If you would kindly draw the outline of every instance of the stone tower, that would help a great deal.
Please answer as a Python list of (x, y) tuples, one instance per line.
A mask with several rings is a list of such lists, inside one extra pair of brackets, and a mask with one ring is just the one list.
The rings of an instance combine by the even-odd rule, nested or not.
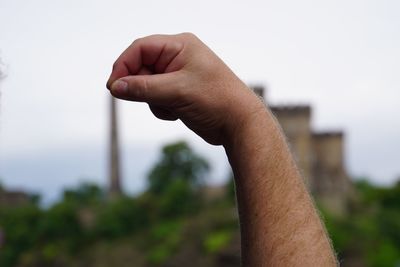
[[(338, 131), (314, 132), (311, 127), (312, 111), (311, 106), (307, 105), (268, 105), (272, 112), (279, 122), (287, 138), (291, 150), (293, 154), (307, 186), (310, 191), (318, 201), (324, 207), (333, 213), (342, 214), (346, 212), (347, 202), (351, 194), (352, 186), (344, 164), (344, 134)], [(256, 94), (263, 97), (264, 91), (263, 87), (258, 86), (253, 89)]]
[(312, 138), (313, 164), (313, 171), (315, 178), (313, 192), (315, 197), (328, 209), (337, 213), (343, 213), (346, 202), (351, 189), (350, 186), (350, 180), (345, 169), (344, 160), (344, 135), (342, 131), (323, 132), (313, 133)]
[(109, 156), (109, 196), (113, 198), (122, 194), (120, 176), (119, 146), (118, 132), (117, 115), (117, 111), (116, 102), (115, 98), (111, 96), (110, 99), (110, 133)]
[(311, 107), (307, 105), (296, 105), (288, 106), (269, 106), (272, 112), (278, 120), (288, 140), (291, 149), (307, 186), (310, 189), (314, 188), (311, 165), (311, 141)]

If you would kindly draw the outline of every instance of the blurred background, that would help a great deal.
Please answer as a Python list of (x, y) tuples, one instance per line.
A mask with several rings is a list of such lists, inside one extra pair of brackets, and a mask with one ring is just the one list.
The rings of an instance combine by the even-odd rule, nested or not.
[(232, 1), (96, 1), (2, 0), (0, 7), (0, 266), (188, 266), (239, 266), (240, 247), (232, 177), (223, 148), (208, 145), (179, 122), (164, 122), (153, 117), (146, 104), (112, 101), (105, 87), (113, 62), (135, 38), (157, 33), (172, 34), (188, 31), (194, 33), (222, 58), (238, 76), (263, 97), (281, 123), (310, 190), (315, 198), (342, 266), (400, 266), (400, 124), (396, 114), (400, 114), (400, 49), (400, 3), (394, 0), (372, 1), (249, 1), (241, 3)]

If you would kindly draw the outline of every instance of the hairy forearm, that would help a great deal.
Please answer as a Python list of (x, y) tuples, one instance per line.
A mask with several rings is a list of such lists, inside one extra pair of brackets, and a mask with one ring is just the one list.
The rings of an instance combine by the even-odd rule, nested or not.
[(235, 176), (242, 236), (243, 262), (245, 266), (334, 266), (335, 260), (328, 239), (290, 154), (278, 125), (271, 115), (257, 98), (215, 54), (193, 34), (184, 33), (176, 35), (153, 35), (136, 40), (121, 55), (114, 64), (107, 86), (113, 95), (122, 99), (148, 103), (155, 116), (167, 120), (179, 119), (210, 144), (218, 145), (223, 144), (230, 160)]
[(224, 145), (230, 162), (234, 172), (242, 239), (242, 258), (243, 266), (336, 266), (336, 261), (329, 240), (291, 155), (280, 127), (268, 109), (264, 108), (254, 113), (237, 128), (229, 141)]

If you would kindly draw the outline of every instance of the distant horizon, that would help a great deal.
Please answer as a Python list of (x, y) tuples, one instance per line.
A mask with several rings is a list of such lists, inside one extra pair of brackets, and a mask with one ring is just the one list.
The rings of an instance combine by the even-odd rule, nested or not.
[[(54, 202), (57, 198), (61, 197), (64, 189), (78, 186), (82, 182), (92, 182), (107, 188), (108, 184), (107, 169), (108, 164), (106, 156), (106, 146), (102, 147), (92, 146), (72, 148), (66, 148), (57, 152), (59, 156), (54, 156), (55, 152), (51, 151), (37, 155), (32, 155), (22, 159), (18, 157), (10, 160), (0, 160), (0, 183), (6, 188), (12, 190), (21, 190), (26, 192), (39, 193), (45, 203)], [(141, 192), (145, 189), (146, 185), (147, 174), (157, 161), (161, 154), (161, 150), (162, 146), (149, 146), (137, 144), (121, 150), (122, 172), (122, 190), (132, 196)], [(211, 165), (210, 177), (206, 182), (213, 184), (219, 184), (227, 180), (229, 172), (228, 165), (224, 165), (225, 161), (225, 155), (218, 148), (213, 154), (218, 156), (211, 158), (204, 156), (204, 152), (199, 154), (205, 158)], [(22, 182), (29, 179), (32, 183), (21, 186)], [(198, 149), (194, 148), (192, 144), (188, 143), (193, 148), (195, 153), (198, 153)], [(130, 166), (129, 162), (136, 162)], [(144, 153), (147, 157), (142, 157)], [(218, 165), (214, 164), (218, 160)]]
[[(37, 155), (31, 155), (24, 159), (17, 157), (8, 161), (0, 160), (0, 183), (6, 190), (19, 190), (40, 195), (42, 204), (46, 206), (51, 204), (59, 200), (64, 190), (70, 188), (74, 188), (84, 182), (94, 183), (106, 189), (108, 186), (106, 150), (106, 146), (102, 147), (92, 146), (73, 148), (65, 148), (57, 152), (60, 157), (54, 156), (54, 151)], [(159, 146), (149, 146), (147, 150), (145, 145), (136, 144), (122, 150), (122, 188), (125, 193), (132, 196), (139, 194), (145, 190), (147, 175), (158, 159), (161, 155), (161, 149), (163, 145)], [(194, 144), (189, 142), (195, 153), (199, 154), (207, 160), (211, 165), (210, 177), (206, 182), (210, 185), (220, 185), (227, 182), (230, 171), (230, 168), (221, 147), (212, 147), (214, 158), (208, 157), (207, 151), (199, 151), (200, 144)], [(394, 180), (388, 183), (383, 183), (363, 175), (351, 175), (351, 171), (349, 171), (350, 179), (354, 181), (365, 179), (375, 186), (390, 187), (400, 180)], [(32, 182), (21, 186), (24, 180), (29, 180)], [(145, 153), (148, 157), (143, 157), (141, 153)], [(136, 162), (130, 166), (129, 162)], [(164, 144), (165, 145), (175, 142), (175, 141)], [(23, 167), (27, 167), (25, 172)]]

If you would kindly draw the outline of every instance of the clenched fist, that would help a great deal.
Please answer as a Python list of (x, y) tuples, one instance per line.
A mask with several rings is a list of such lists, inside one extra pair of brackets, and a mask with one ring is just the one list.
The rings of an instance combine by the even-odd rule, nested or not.
[(136, 40), (124, 51), (114, 64), (112, 72), (107, 84), (113, 96), (122, 99), (148, 103), (153, 114), (160, 119), (169, 120), (179, 119), (191, 129), (209, 143), (216, 145), (225, 144), (231, 141), (236, 132), (247, 124), (258, 111), (265, 110), (264, 106), (254, 93), (203, 43), (195, 35), (188, 33), (174, 35), (153, 35)]
[(175, 35), (155, 35), (136, 40), (116, 61), (107, 85), (114, 97), (134, 101), (147, 102), (155, 116), (162, 119), (171, 120), (181, 119), (186, 125), (209, 143), (224, 146), (234, 174), (241, 232), (242, 266), (336, 266), (336, 259), (322, 223), (319, 218), (286, 143), (277, 121), (258, 98), (211, 50), (192, 34), (185, 34)]

